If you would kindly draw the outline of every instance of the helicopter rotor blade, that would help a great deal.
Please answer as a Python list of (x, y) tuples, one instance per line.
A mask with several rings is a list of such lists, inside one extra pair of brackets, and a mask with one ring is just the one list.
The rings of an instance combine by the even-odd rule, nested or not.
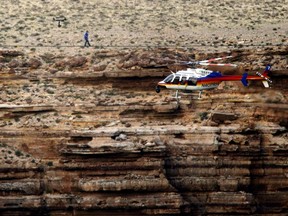
[(230, 58), (234, 57), (232, 56), (225, 56), (227, 57), (214, 58), (206, 60), (198, 61), (201, 63), (205, 63), (210, 62), (217, 61)]
[(200, 62), (199, 65), (206, 66), (222, 66), (233, 67), (237, 67), (237, 65), (235, 64), (230, 64), (220, 63), (216, 64), (210, 63)]
[(192, 67), (197, 65), (208, 66), (225, 66), (232, 67), (236, 67), (238, 66), (234, 64), (216, 63), (210, 63), (212, 62), (221, 60), (231, 58), (233, 58), (233, 56), (225, 56), (227, 57), (214, 58), (206, 60), (198, 61), (178, 61), (170, 59), (164, 58), (165, 59), (157, 58), (153, 59), (156, 60), (158, 64), (161, 63), (165, 63), (161, 65), (164, 66), (175, 65), (184, 66), (182, 65), (192, 66)]
[(200, 63), (197, 61), (179, 61), (175, 64), (184, 65), (196, 65)]

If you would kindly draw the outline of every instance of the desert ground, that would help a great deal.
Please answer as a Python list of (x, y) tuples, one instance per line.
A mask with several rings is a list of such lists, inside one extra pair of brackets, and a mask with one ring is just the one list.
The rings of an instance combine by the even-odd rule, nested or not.
[[(113, 0), (109, 1), (103, 0), (34, 0), (30, 1), (20, 0), (10, 0), (1, 5), (1, 27), (0, 46), (5, 47), (24, 47), (28, 50), (34, 47), (37, 51), (48, 50), (76, 53), (83, 52), (77, 48), (83, 45), (83, 35), (86, 30), (90, 30), (90, 36), (93, 47), (97, 49), (102, 48), (155, 47), (176, 47), (201, 49), (205, 51), (214, 50), (228, 50), (240, 47), (259, 47), (271, 45), (288, 45), (288, 31), (287, 18), (288, 4), (287, 0), (264, 1), (258, 0), (245, 0), (241, 1), (227, 0), (220, 1), (198, 0), (171, 0), (167, 1), (145, 0)], [(52, 18), (63, 16), (67, 19), (60, 28)]]

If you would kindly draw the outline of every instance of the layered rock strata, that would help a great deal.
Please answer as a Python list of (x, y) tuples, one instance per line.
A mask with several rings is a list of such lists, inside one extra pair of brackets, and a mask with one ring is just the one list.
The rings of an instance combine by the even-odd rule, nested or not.
[[(263, 64), (274, 61), (276, 70), (272, 77), (273, 85), (271, 89), (265, 89), (255, 84), (246, 89), (236, 83), (227, 82), (215, 90), (205, 93), (202, 100), (193, 99), (197, 95), (183, 93), (179, 104), (171, 98), (172, 92), (154, 93), (154, 85), (170, 72), (168, 68), (156, 68), (170, 61), (174, 50), (154, 50), (153, 55), (148, 51), (134, 51), (128, 54), (114, 51), (94, 53), (84, 59), (68, 57), (64, 60), (48, 54), (43, 57), (32, 57), (42, 63), (36, 67), (25, 53), (14, 51), (2, 51), (1, 75), (0, 136), (0, 210), (3, 215), (152, 215), (284, 215), (288, 212), (287, 179), (288, 170), (287, 157), (288, 145), (287, 122), (288, 116), (287, 93), (287, 49), (259, 51), (254, 56), (252, 51), (238, 51), (238, 60), (248, 65), (248, 58), (257, 63), (261, 55)], [(210, 57), (202, 53), (182, 51), (182, 59), (186, 60), (193, 56)], [(94, 71), (95, 66), (105, 64), (100, 71)], [(226, 73), (233, 73), (227, 69)], [(160, 63), (159, 56), (163, 57)]]

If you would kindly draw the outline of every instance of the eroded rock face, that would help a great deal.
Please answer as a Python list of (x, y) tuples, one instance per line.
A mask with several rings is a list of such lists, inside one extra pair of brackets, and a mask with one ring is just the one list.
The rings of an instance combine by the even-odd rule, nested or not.
[(24, 54), (23, 52), (15, 50), (0, 50), (0, 55), (6, 57), (12, 57), (23, 56)]
[(42, 64), (42, 63), (39, 59), (35, 58), (32, 58), (28, 60), (26, 64), (28, 64), (26, 65), (32, 69), (38, 69)]
[(83, 66), (87, 61), (87, 58), (83, 56), (73, 56), (75, 57), (71, 57), (67, 62), (67, 64), (70, 68), (79, 67)]
[[(0, 98), (0, 208), (1, 215), (21, 215), (26, 214), (45, 215), (84, 215), (88, 213), (95, 215), (265, 215), (282, 215), (287, 213), (287, 172), (288, 135), (287, 130), (288, 108), (287, 72), (272, 76), (273, 86), (270, 90), (257, 86), (245, 89), (236, 83), (228, 84), (222, 88), (208, 92), (204, 92), (202, 100), (197, 100), (194, 94), (183, 94), (179, 104), (170, 97), (174, 92), (164, 91), (159, 95), (154, 93), (154, 86), (166, 73), (167, 68), (156, 69), (156, 65), (168, 62), (173, 56), (174, 50), (162, 50), (153, 51), (137, 50), (130, 53), (114, 51), (93, 54), (94, 61), (83, 60), (70, 72), (67, 62), (70, 57), (57, 58), (47, 54), (37, 69), (29, 68), (29, 73), (23, 73), (27, 68), (22, 68), (16, 63), (29, 58), (21, 55), (13, 55), (9, 61), (3, 63)], [(278, 52), (269, 50), (256, 53), (249, 51), (238, 51), (239, 59), (245, 63), (248, 57), (253, 61), (259, 60), (259, 56), (282, 59), (284, 50)], [(188, 53), (183, 52), (178, 55), (185, 60), (193, 56), (208, 58), (210, 54)], [(93, 63), (104, 66), (100, 73)], [(18, 72), (11, 73), (9, 68), (14, 68)]]

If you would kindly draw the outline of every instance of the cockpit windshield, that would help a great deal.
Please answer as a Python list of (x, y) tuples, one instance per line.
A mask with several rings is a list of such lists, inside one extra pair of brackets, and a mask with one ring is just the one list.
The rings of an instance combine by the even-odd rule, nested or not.
[(170, 75), (166, 77), (163, 81), (166, 83), (167, 83), (171, 82), (174, 76), (175, 75), (171, 74)]

